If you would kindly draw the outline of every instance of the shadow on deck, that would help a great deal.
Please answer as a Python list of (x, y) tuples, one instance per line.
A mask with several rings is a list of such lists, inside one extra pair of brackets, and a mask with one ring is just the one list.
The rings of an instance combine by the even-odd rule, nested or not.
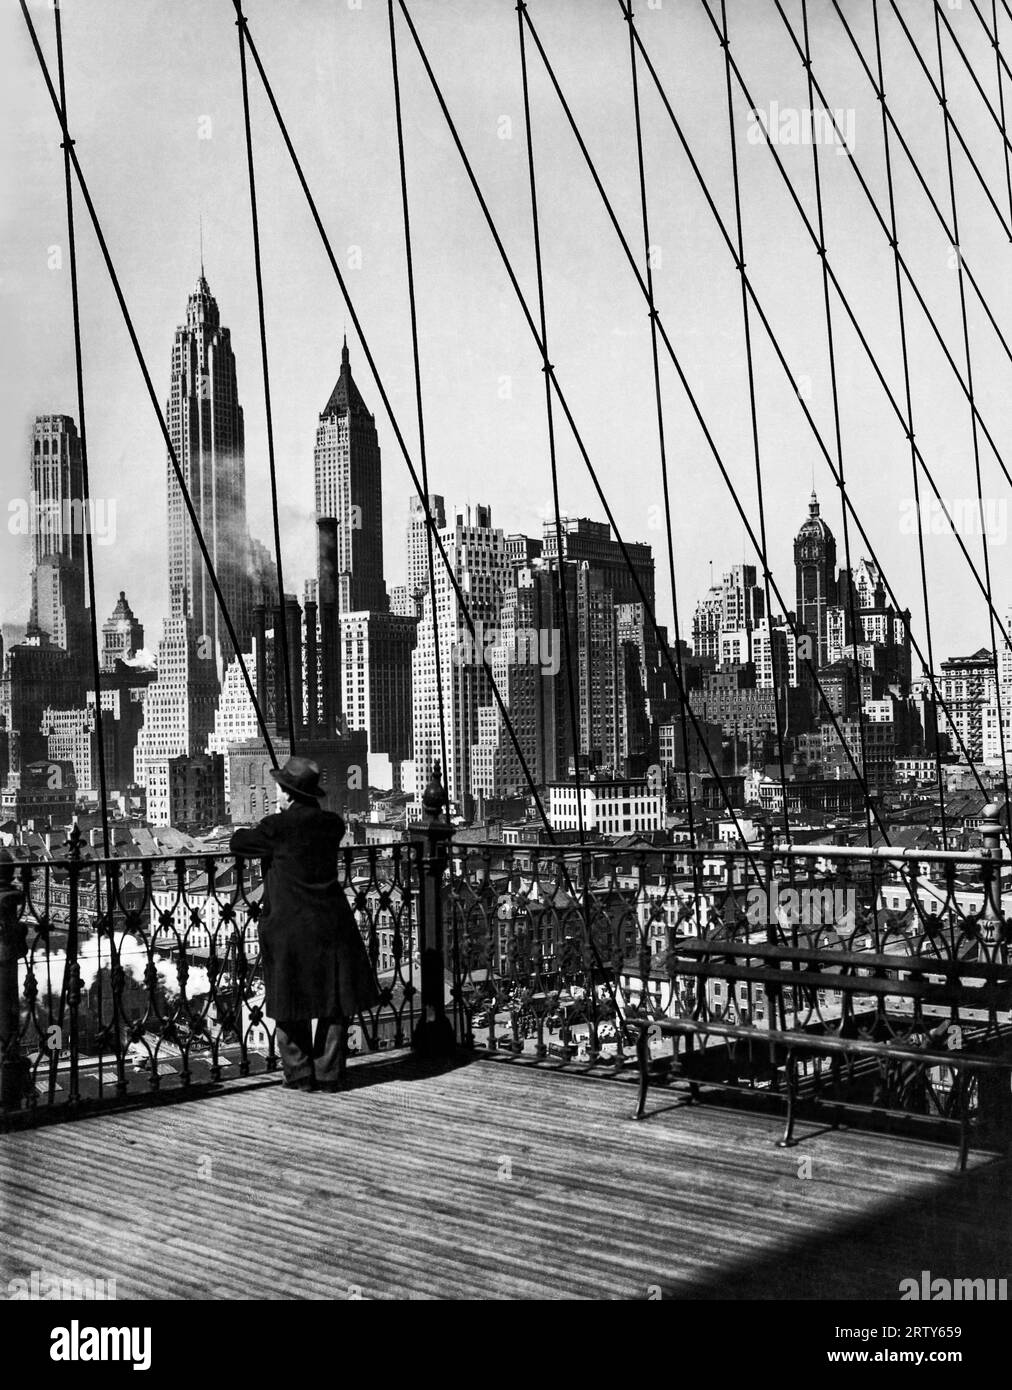
[(782, 1127), (779, 1119), (718, 1108), (678, 1106), (671, 1094), (652, 1093), (647, 1121), (634, 1122), (632, 1085), (538, 1071), (501, 1060), (424, 1070), (407, 1054), (385, 1054), (353, 1063), (348, 1090), (336, 1095), (285, 1091), (274, 1074), (186, 1103), (158, 1104), (0, 1136), (2, 1223), (0, 1285), (32, 1275), (115, 1280), (119, 1299), (559, 1298), (619, 1299), (897, 1299), (899, 1281), (927, 1270), (946, 1277), (1007, 1277), (1012, 1253), (1010, 1165), (977, 1153), (964, 1176), (955, 1175), (953, 1148), (861, 1132), (800, 1126), (801, 1146), (787, 1151), (773, 1147)]

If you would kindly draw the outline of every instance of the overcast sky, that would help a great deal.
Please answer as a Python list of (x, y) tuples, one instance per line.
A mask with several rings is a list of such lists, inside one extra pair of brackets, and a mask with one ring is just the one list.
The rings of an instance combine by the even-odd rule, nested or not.
[[(236, 30), (230, 0), (63, 0), (70, 126), (161, 402), (167, 395), (171, 342), (199, 270), (198, 221), (203, 216), (205, 272), (232, 338), (245, 417), (250, 530), (270, 541), (265, 427)], [(398, 26), (431, 485), (449, 500), (487, 502), (504, 530), (539, 533), (551, 494), (540, 360), (403, 21)], [(386, 0), (247, 0), (249, 22), (416, 464), (416, 430)], [(532, 44), (528, 45), (551, 358), (625, 537), (655, 547), (659, 618), (670, 621), (647, 309)], [(347, 328), (355, 378), (377, 419), (383, 459), (387, 583), (403, 583), (409, 476), (255, 72), (250, 76), (287, 588), (299, 591), (312, 566), (313, 447), (316, 424), (339, 370), (342, 332)], [(60, 133), (17, 5), (0, 16), (7, 110), (3, 126), (3, 512), (28, 489), (28, 442), (36, 413), (77, 413), (68, 264), (52, 267), (67, 238)], [(651, 81), (640, 68), (657, 305), (749, 518), (758, 523), (739, 278)], [(165, 450), (81, 200), (76, 201), (92, 493), (116, 507), (116, 541), (95, 547), (100, 619), (124, 588), (154, 647), (167, 606)], [(531, 306), (536, 300), (516, 13), (511, 0), (410, 0), (409, 7)], [(739, 89), (733, 106), (748, 270), (829, 446), (836, 451), (819, 259)], [(530, 11), (636, 255), (643, 255), (627, 28), (616, 0), (532, 0)], [(924, 634), (908, 443), (854, 331), (833, 296), (843, 455), (850, 493), (923, 645)], [(637, 24), (719, 207), (732, 232), (734, 208), (723, 56), (701, 0), (639, 1)], [(754, 554), (671, 363), (661, 358), (682, 626), (710, 576)], [(844, 561), (839, 493), (760, 325), (753, 319), (762, 469), (773, 575), (793, 604), (792, 538), (805, 516), (813, 477)], [(820, 147), (828, 255), (898, 402), (904, 399), (892, 254), (845, 153)], [(960, 505), (966, 546), (982, 564), (969, 406), (908, 285), (905, 289), (916, 437), (944, 497)], [(830, 0), (809, 0), (813, 68), (851, 141), (858, 166), (888, 218), (880, 109)], [(803, 68), (773, 0), (728, 0), (730, 42), (756, 105), (788, 137), (790, 113), (809, 108)], [(900, 248), (962, 371), (964, 364), (957, 270), (945, 236), (895, 139), (892, 145)], [(888, 0), (881, 1), (886, 90), (898, 123), (946, 217), (950, 213), (943, 116)], [(987, 609), (951, 534), (925, 536), (936, 657), (971, 651), (988, 641)], [(1009, 239), (953, 137), (961, 246), (1003, 333), (1010, 330)], [(1007, 223), (1011, 222), (1001, 135), (948, 37), (943, 45), (950, 108)], [(1012, 460), (1008, 357), (968, 287), (973, 382), (981, 414), (1005, 459)], [(1010, 603), (1008, 486), (992, 450), (980, 439), (996, 605)], [(564, 510), (602, 518), (604, 513), (562, 414), (556, 417)], [(25, 621), (29, 541), (5, 533), (0, 562), (0, 620)], [(997, 111), (995, 56), (969, 1), (945, 12)], [(933, 10), (928, 0), (899, 0), (899, 10), (937, 77)], [(777, 144), (810, 217), (816, 215), (811, 145)], [(871, 0), (842, 0), (858, 41), (875, 66)], [(55, 75), (53, 12), (46, 2), (29, 4)], [(783, 0), (787, 17), (801, 34), (801, 0)], [(1001, 38), (1012, 60), (1012, 25), (1000, 4)]]

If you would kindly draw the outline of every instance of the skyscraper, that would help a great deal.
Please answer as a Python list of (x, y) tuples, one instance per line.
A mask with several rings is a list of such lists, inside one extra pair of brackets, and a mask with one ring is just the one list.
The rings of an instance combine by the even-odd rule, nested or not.
[[(251, 617), (248, 534), (246, 512), (243, 412), (238, 399), (236, 371), (229, 330), (221, 325), (219, 311), (202, 269), (194, 289), (188, 298), (185, 323), (177, 327), (173, 344), (167, 421), (172, 443), (228, 609), (241, 643), (249, 638)], [(195, 639), (211, 638), (218, 678), (234, 652), (170, 459), (168, 463), (168, 556), (171, 617), (192, 619)]]
[[(428, 558), (428, 531), (425, 507), (420, 497), (412, 495), (409, 502), (409, 516), (407, 532), (407, 588), (409, 596), (419, 603), (422, 595), (428, 591), (429, 583)], [(436, 530), (445, 526), (445, 504), (442, 495), (429, 494), (428, 501)], [(433, 559), (436, 570), (441, 565), (441, 559), (434, 545)]]
[[(444, 565), (435, 572), (435, 592), (425, 594), (412, 663), (414, 754), (419, 795), (427, 782), (433, 763), (441, 760), (441, 749), (434, 632), (437, 623), (440, 641), (440, 664), (445, 710), (447, 765), (443, 770), (443, 783), (451, 800), (466, 814), (470, 807), (472, 747), (483, 742), (478, 708), (493, 704), (484, 644), (471, 642), (465, 617)], [(503, 590), (508, 580), (503, 532), (492, 528), (490, 507), (481, 505), (453, 510), (450, 523), (439, 533), (474, 624), (494, 631), (499, 621)]]
[(817, 496), (813, 490), (809, 506), (809, 515), (797, 534), (794, 545), (796, 577), (797, 629), (811, 635), (818, 666), (826, 665), (828, 645), (826, 621), (827, 609), (837, 602), (836, 543), (831, 530), (821, 517)]
[(319, 418), (314, 455), (316, 515), (337, 521), (337, 599), (339, 615), (355, 611), (387, 612), (389, 606), (384, 580), (382, 522), (381, 461), (374, 417), (368, 410), (352, 377), (348, 347), (344, 341), (339, 378)]
[(101, 666), (104, 671), (113, 671), (117, 659), (124, 660), (134, 657), (144, 644), (144, 628), (134, 614), (123, 590), (121, 590), (115, 607), (103, 625), (102, 632)]
[(37, 416), (33, 429), (31, 461), (31, 526), (33, 557), (29, 630), (46, 634), (54, 645), (80, 658), (86, 655), (88, 624), (85, 602), (85, 527), (89, 524), (83, 498), (83, 473), (80, 443), (74, 419), (65, 415)]

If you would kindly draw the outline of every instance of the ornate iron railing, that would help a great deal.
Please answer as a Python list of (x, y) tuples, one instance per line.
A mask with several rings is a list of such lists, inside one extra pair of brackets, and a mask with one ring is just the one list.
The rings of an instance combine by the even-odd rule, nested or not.
[[(673, 1017), (937, 1047), (1008, 1050), (1012, 1044), (1012, 977), (1009, 970), (1011, 888), (1002, 884), (998, 823), (987, 821), (981, 850), (956, 852), (775, 845), (771, 836), (751, 848), (506, 845), (495, 841), (454, 847), (444, 893), (455, 972), (456, 1030), (481, 1050), (534, 1063), (553, 1058), (570, 1068), (621, 1072), (630, 1059), (631, 1019)], [(845, 1099), (891, 1110), (947, 1115), (952, 1107), (955, 1069), (938, 1067), (887, 1075), (878, 1062), (854, 1058), (846, 1064)], [(783, 1084), (783, 1049), (748, 1047), (711, 1034), (706, 1041), (711, 1074), (730, 1075), (738, 1089), (773, 1092)], [(880, 981), (868, 994), (832, 988), (821, 966), (819, 988), (805, 987), (806, 954), (828, 952), (833, 970)], [(771, 948), (798, 952), (798, 984), (765, 992), (759, 958)], [(833, 1097), (841, 1098), (841, 1068), (812, 1056), (802, 1062), (802, 1085), (817, 1094), (832, 1074)], [(680, 1076), (688, 1039), (668, 1036), (656, 1039), (656, 1067)], [(938, 983), (938, 1004), (902, 984), (909, 979)]]
[[(632, 1060), (633, 1021), (670, 1016), (878, 1040), (945, 1039), (945, 1046), (1008, 1049), (1012, 1030), (1007, 911), (1012, 893), (1002, 882), (998, 821), (987, 821), (981, 850), (954, 852), (778, 845), (630, 848), (598, 843), (559, 845), (455, 842), (452, 828), (432, 817), (410, 842), (342, 850), (339, 869), (379, 979), (382, 1002), (358, 1021), (362, 1047), (411, 1044), (421, 1053), (442, 1054), (461, 1046), (517, 1062), (622, 1075)], [(190, 1090), (277, 1067), (272, 1021), (265, 1014), (256, 924), (260, 898), (259, 866), (224, 854), (90, 860), (75, 840), (59, 862), (0, 863), (0, 1027), (4, 1109), (47, 1110), (179, 1087)], [(937, 1066), (903, 1094), (866, 1059), (846, 1064), (852, 1098), (902, 1110), (920, 1107), (945, 1115), (953, 1078)], [(775, 1092), (782, 1082), (780, 1059), (772, 1045), (733, 1056), (733, 1083), (752, 1092)], [(817, 986), (805, 982), (804, 952), (836, 953), (840, 972), (897, 979), (896, 990), (836, 990), (823, 970)], [(798, 982), (766, 992), (751, 955), (769, 947), (799, 951)], [(939, 1006), (899, 986), (910, 976), (956, 986)], [(656, 1064), (680, 1076), (680, 1041), (669, 1036), (658, 1042)], [(710, 1034), (703, 1049), (709, 1060), (728, 1059), (737, 1044)], [(821, 1063), (809, 1058), (803, 1084), (816, 1092), (822, 1083)]]
[[(168, 1086), (194, 1088), (277, 1068), (274, 1021), (266, 1014), (257, 923), (262, 892), (259, 862), (212, 854), (104, 859), (87, 857), (75, 830), (65, 858), (49, 861), (7, 861), (0, 866), (0, 993), (3, 997), (3, 1109), (41, 1111), (158, 1092)], [(352, 847), (339, 852), (338, 872), (366, 944), (380, 990), (379, 1003), (356, 1020), (359, 1047), (405, 1046), (411, 1041), (418, 1010), (418, 930), (421, 841), (385, 847)]]

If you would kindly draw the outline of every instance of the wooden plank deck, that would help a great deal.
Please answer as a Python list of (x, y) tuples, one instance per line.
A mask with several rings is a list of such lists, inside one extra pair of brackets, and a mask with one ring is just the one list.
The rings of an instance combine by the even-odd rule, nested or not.
[(778, 1119), (726, 1109), (676, 1106), (670, 1093), (652, 1092), (650, 1120), (633, 1122), (633, 1087), (487, 1060), (427, 1074), (409, 1058), (384, 1055), (353, 1066), (350, 1089), (336, 1095), (285, 1091), (273, 1076), (202, 1099), (107, 1114), (0, 1136), (0, 1287), (35, 1270), (51, 1277), (115, 1279), (118, 1298), (203, 1299), (467, 1298), (536, 1299), (757, 1298), (897, 1298), (899, 1280), (929, 1268), (935, 1275), (1008, 1277), (1012, 1251), (1009, 1164), (977, 1154), (963, 1177), (955, 1175), (953, 1149), (889, 1136), (801, 1127), (799, 1148), (777, 1149)]

